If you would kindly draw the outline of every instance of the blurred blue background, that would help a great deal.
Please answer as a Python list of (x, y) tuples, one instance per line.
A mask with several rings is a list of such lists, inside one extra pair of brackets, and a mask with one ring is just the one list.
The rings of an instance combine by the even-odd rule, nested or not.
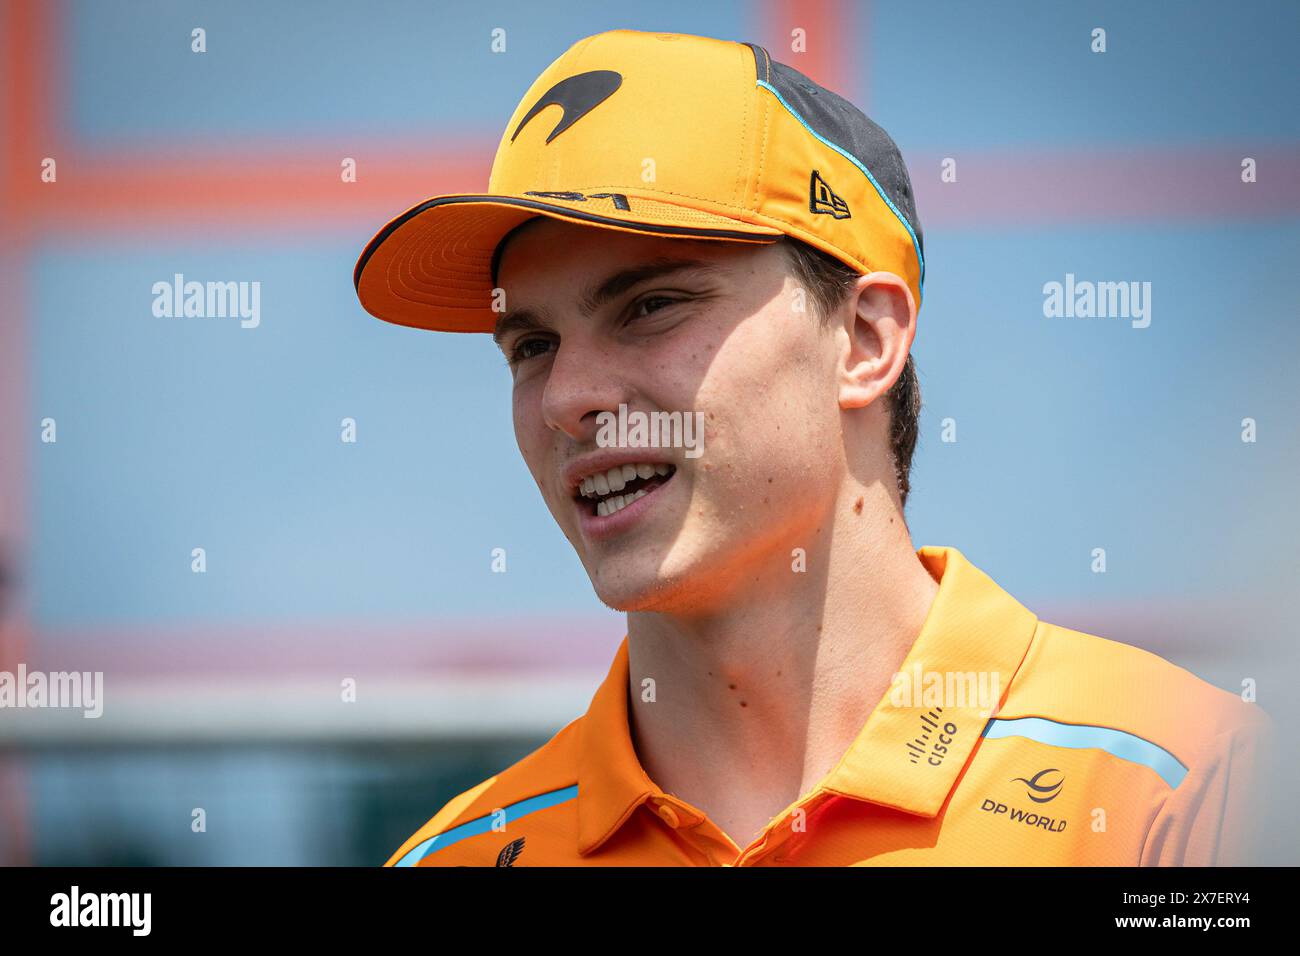
[[(1043, 619), (1149, 648), (1230, 690), (1255, 677), (1263, 704), (1281, 723), (1293, 714), (1298, 551), (1300, 128), (1293, 49), (1300, 9), (1294, 2), (1221, 4), (844, 3), (371, 3), (7, 2), (0, 23), (11, 95), (4, 100), (5, 275), (14, 290), (0, 343), (6, 405), (0, 516), (7, 570), (0, 666), (103, 671), (116, 704), (97, 722), (0, 712), (0, 863), (378, 864), (450, 797), (515, 761), (584, 710), (623, 633), (623, 618), (597, 603), (581, 566), (546, 511), (513, 443), (507, 369), (487, 337), (431, 335), (376, 322), (357, 305), (350, 274), (364, 243), (391, 217), (431, 194), (482, 189), (503, 124), (534, 77), (577, 39), (618, 26), (752, 41), (855, 102), (894, 136), (910, 166), (927, 247), (926, 291), (915, 348), (925, 407), (907, 514), (915, 545), (954, 545)], [(151, 286), (178, 273), (189, 279), (261, 282), (261, 324), (153, 317)], [(1043, 286), (1070, 273), (1082, 280), (1151, 282), (1152, 323), (1043, 317)], [(33, 171), (47, 155), (58, 159), (59, 181), (41, 184)], [(1090, 573), (1092, 548), (1107, 548), (1109, 573)], [(1259, 182), (1241, 183), (1241, 158), (1258, 160)], [(509, 573), (491, 574), (491, 550), (507, 549)], [(357, 704), (339, 703), (339, 682), (358, 681)], [(208, 572), (191, 574), (191, 548), (206, 548)], [(341, 158), (357, 159), (358, 182), (340, 182)], [(358, 442), (339, 442), (342, 418), (357, 420)], [(42, 442), (39, 421), (57, 420), (58, 443)], [(192, 28), (206, 29), (207, 53), (190, 52)], [(207, 833), (190, 831), (193, 808), (207, 810)], [(1245, 417), (1258, 421), (1258, 442), (1240, 441)], [(1107, 52), (1090, 52), (1093, 28), (1106, 29)], [(507, 52), (490, 52), (492, 29), (506, 30)], [(790, 51), (793, 29), (806, 30), (807, 53)], [(957, 443), (939, 440), (945, 418), (957, 421)], [(1293, 831), (1273, 851), (1293, 863)], [(940, 181), (943, 160), (956, 161), (957, 182)]]

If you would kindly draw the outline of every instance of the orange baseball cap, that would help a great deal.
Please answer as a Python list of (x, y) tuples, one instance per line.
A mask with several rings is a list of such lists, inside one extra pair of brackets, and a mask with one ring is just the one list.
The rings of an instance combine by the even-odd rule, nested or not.
[(888, 271), (903, 277), (920, 308), (924, 273), (923, 240), (907, 169), (893, 139), (852, 104), (752, 44), (691, 35), (617, 29), (575, 42), (534, 81), (511, 117), (497, 149), (486, 193), (441, 195), (423, 201), (389, 222), (368, 244), (355, 267), (354, 281), (361, 304), (370, 314), (395, 324), (440, 331), (492, 332), (500, 313), (493, 309), (497, 250), (510, 230), (539, 215), (607, 229), (684, 238), (771, 243), (786, 234), (826, 252), (861, 272)]

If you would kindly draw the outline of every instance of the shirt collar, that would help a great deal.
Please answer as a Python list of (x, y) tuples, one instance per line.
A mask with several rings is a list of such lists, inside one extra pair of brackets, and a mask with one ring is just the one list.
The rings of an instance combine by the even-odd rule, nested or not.
[[(903, 696), (887, 692), (838, 764), (819, 784), (817, 789), (927, 817), (938, 815), (990, 716), (995, 713), (1027, 651), (1037, 625), (1037, 617), (970, 562), (954, 547), (924, 547), (916, 554), (940, 586), (920, 633), (902, 664), (896, 688)], [(616, 831), (647, 798), (664, 793), (644, 772), (632, 744), (628, 719), (629, 668), (628, 637), (624, 635), (609, 673), (595, 694), (582, 723), (578, 762), (578, 851), (585, 855), (595, 850)], [(937, 680), (945, 687), (953, 680), (965, 687), (984, 686), (997, 692), (991, 703), (974, 699), (936, 702), (923, 692)]]
[(653, 794), (661, 792), (642, 768), (632, 743), (628, 718), (629, 662), (628, 638), (625, 634), (609, 673), (598, 689), (581, 724), (578, 761), (578, 851), (584, 855), (596, 849), (621, 826), (638, 806)]

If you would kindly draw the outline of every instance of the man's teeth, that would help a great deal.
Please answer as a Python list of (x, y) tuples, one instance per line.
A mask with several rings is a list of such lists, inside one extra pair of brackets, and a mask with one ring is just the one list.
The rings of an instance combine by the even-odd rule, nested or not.
[(646, 490), (640, 490), (628, 496), (615, 496), (609, 499), (598, 501), (596, 508), (597, 516), (606, 516), (620, 510), (646, 494)]
[(666, 476), (672, 468), (665, 464), (638, 463), (617, 466), (606, 471), (583, 479), (580, 485), (580, 491), (583, 496), (590, 497), (604, 496), (614, 492), (622, 491), (629, 482), (637, 478), (647, 479), (656, 475)]

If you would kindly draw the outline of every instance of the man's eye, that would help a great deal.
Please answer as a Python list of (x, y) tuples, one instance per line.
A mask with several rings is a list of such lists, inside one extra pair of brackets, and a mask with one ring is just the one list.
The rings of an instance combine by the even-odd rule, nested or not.
[(517, 363), (542, 354), (548, 351), (552, 343), (550, 339), (536, 337), (522, 339), (513, 346), (510, 357), (511, 363)]
[[(639, 317), (647, 313), (640, 311), (642, 307), (652, 303), (662, 303), (661, 308), (674, 304), (677, 300), (670, 297), (658, 295), (650, 295), (636, 302), (633, 306), (632, 313), (633, 317)], [(653, 312), (661, 310), (652, 308), (648, 311)]]

